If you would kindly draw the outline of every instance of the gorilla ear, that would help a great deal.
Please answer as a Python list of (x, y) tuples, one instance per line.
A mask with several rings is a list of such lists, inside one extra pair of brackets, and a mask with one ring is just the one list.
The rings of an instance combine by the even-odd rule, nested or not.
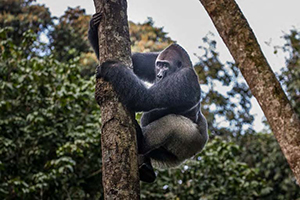
[[(192, 67), (192, 63), (188, 54), (185, 49), (178, 44), (171, 44), (171, 45), (161, 52), (161, 55), (165, 54), (169, 54), (169, 53), (174, 56), (174, 55), (179, 56), (175, 58), (178, 60), (178, 58), (181, 65), (181, 67)], [(173, 53), (170, 52), (175, 52)]]
[(182, 67), (182, 62), (180, 61), (177, 62), (177, 67), (180, 68)]

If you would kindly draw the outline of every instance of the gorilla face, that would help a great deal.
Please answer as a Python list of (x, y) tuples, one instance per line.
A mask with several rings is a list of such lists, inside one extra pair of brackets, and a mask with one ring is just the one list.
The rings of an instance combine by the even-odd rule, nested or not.
[(181, 66), (177, 66), (173, 64), (175, 63), (165, 60), (160, 60), (162, 61), (158, 61), (157, 60), (155, 69), (156, 71), (156, 82), (158, 82), (167, 76), (171, 75), (172, 74), (177, 71), (180, 67)]
[(180, 46), (176, 44), (172, 44), (159, 54), (157, 58), (155, 63), (156, 81), (157, 82), (161, 81), (164, 78), (180, 70), (181, 68), (186, 67), (192, 67), (192, 64), (188, 55), (184, 49)]

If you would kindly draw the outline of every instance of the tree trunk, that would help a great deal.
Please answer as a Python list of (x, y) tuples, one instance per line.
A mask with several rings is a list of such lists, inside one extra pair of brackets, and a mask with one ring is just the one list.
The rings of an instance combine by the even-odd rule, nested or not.
[[(96, 79), (96, 86), (95, 97), (100, 107), (101, 111), (102, 129), (101, 127), (102, 161), (103, 183), (105, 199), (125, 199), (132, 200), (139, 199), (139, 182), (137, 156), (137, 151), (136, 136), (134, 124), (134, 113), (130, 112), (119, 102), (115, 93), (111, 85), (101, 79)], [(102, 18), (98, 29), (100, 64), (107, 60), (117, 60), (122, 62), (128, 66), (131, 66), (131, 57), (129, 31), (127, 17), (127, 4), (126, 0), (94, 0), (95, 7), (97, 13), (102, 13)]]
[(229, 49), (238, 66), (247, 82), (250, 88), (252, 93), (256, 98), (259, 103), (284, 154), (297, 180), (298, 184), (300, 184), (300, 122), (299, 117), (292, 108), (280, 84), (276, 78), (264, 56), (256, 39), (255, 36), (240, 9), (234, 0), (200, 0), (200, 1), (208, 13), (223, 40)]

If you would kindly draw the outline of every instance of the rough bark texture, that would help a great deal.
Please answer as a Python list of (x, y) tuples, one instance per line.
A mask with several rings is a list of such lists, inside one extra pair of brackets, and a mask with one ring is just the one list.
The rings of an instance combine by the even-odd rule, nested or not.
[(276, 78), (264, 56), (256, 39), (247, 21), (238, 6), (234, 0), (200, 0), (200, 1), (208, 13), (223, 40), (229, 49), (250, 88), (252, 93), (258, 101), (287, 160), (297, 180), (298, 184), (300, 184), (300, 122), (299, 118), (292, 108), (280, 84)]
[[(104, 195), (105, 199), (125, 199), (132, 200), (139, 199), (139, 182), (137, 158), (137, 154), (136, 135), (133, 121), (134, 119), (134, 113), (130, 113), (118, 100), (116, 95), (111, 85), (101, 79), (97, 79), (95, 95), (97, 101), (100, 106), (101, 111), (102, 129), (102, 137), (101, 141), (102, 145), (102, 164)], [(129, 31), (127, 17), (127, 4), (126, 0), (94, 0), (96, 12), (102, 12), (102, 17), (98, 31), (99, 43), (100, 63), (109, 60), (119, 60), (131, 67), (131, 57)]]

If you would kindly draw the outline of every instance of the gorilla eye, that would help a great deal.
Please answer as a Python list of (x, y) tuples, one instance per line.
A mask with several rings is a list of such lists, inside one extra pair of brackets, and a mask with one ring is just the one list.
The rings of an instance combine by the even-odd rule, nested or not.
[(157, 65), (158, 67), (166, 69), (170, 67), (170, 64), (167, 62), (158, 62)]

